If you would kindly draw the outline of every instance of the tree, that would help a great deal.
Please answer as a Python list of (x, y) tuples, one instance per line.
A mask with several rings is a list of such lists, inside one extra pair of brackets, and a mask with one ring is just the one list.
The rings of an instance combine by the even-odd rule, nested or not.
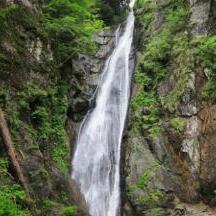
[(119, 22), (124, 14), (126, 6), (125, 1), (121, 0), (100, 0), (98, 3), (100, 10), (101, 17), (104, 21), (106, 23), (110, 25), (111, 24), (116, 24), (114, 23)]

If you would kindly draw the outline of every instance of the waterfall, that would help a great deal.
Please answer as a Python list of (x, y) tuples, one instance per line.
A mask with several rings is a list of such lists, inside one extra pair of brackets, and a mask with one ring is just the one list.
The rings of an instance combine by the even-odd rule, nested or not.
[(89, 210), (91, 216), (117, 216), (120, 212), (120, 167), (121, 145), (125, 122), (126, 119), (130, 94), (130, 78), (129, 61), (133, 38), (134, 24), (134, 15), (132, 10), (129, 13), (124, 31), (120, 37), (119, 34), (119, 28), (116, 32), (116, 45), (111, 56), (107, 60), (101, 77), (101, 81), (98, 87), (96, 101), (96, 105), (94, 109), (90, 111), (84, 121), (80, 130), (72, 163), (73, 168), (72, 177), (80, 186), (81, 192), (84, 194)]

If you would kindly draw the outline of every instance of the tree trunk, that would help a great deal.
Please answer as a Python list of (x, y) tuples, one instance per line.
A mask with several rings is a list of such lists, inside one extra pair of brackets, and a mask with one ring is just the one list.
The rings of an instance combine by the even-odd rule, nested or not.
[(10, 161), (15, 172), (16, 176), (18, 179), (18, 180), (23, 187), (27, 195), (28, 196), (29, 196), (29, 192), (27, 184), (21, 168), (17, 159), (16, 156), (12, 141), (8, 127), (4, 116), (4, 112), (3, 112), (0, 107), (0, 133), (2, 137), (3, 141), (4, 144), (6, 149), (7, 155)]

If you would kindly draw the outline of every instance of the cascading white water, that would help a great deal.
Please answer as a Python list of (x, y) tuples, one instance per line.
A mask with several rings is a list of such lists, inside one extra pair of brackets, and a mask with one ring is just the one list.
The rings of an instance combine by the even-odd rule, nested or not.
[[(120, 211), (120, 161), (121, 145), (125, 121), (127, 115), (128, 103), (130, 95), (130, 78), (129, 61), (133, 38), (134, 24), (134, 15), (132, 11), (128, 14), (127, 23), (122, 36), (117, 38), (116, 46), (112, 54), (106, 62), (102, 75), (101, 82), (98, 89), (95, 108), (89, 113), (83, 123), (78, 137), (76, 150), (72, 162), (73, 169), (72, 178), (80, 185), (81, 191), (84, 194), (89, 210), (91, 216), (115, 216), (119, 215)], [(119, 30), (117, 30), (116, 35), (118, 35)]]

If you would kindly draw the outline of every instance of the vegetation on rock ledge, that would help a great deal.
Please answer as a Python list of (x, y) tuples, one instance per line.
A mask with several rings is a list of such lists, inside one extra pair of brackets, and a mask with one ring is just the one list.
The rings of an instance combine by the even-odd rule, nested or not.
[[(32, 211), (36, 215), (53, 215), (53, 209), (63, 216), (79, 214), (79, 209), (74, 206), (70, 192), (64, 185), (65, 181), (70, 178), (69, 174), (70, 160), (69, 162), (70, 146), (69, 139), (66, 133), (65, 128), (69, 103), (70, 79), (76, 82), (80, 79), (71, 74), (63, 74), (60, 67), (68, 58), (75, 57), (79, 52), (92, 55), (96, 52), (97, 46), (93, 40), (92, 34), (102, 29), (105, 21), (107, 25), (113, 23), (117, 16), (117, 11), (114, 12), (113, 2), (83, 0), (79, 1), (71, 0), (49, 0), (47, 1), (29, 1), (30, 5), (25, 6), (22, 2), (9, 4), (1, 2), (0, 15), (0, 74), (0, 107), (4, 110), (17, 155), (22, 164), (23, 170), (28, 178), (33, 200), (28, 200), (23, 191), (18, 185), (10, 167), (10, 163), (6, 157), (2, 142), (0, 142), (0, 190), (0, 215), (17, 216), (31, 215)], [(108, 5), (110, 11), (109, 18), (113, 17), (113, 22), (105, 19), (103, 11)]]

